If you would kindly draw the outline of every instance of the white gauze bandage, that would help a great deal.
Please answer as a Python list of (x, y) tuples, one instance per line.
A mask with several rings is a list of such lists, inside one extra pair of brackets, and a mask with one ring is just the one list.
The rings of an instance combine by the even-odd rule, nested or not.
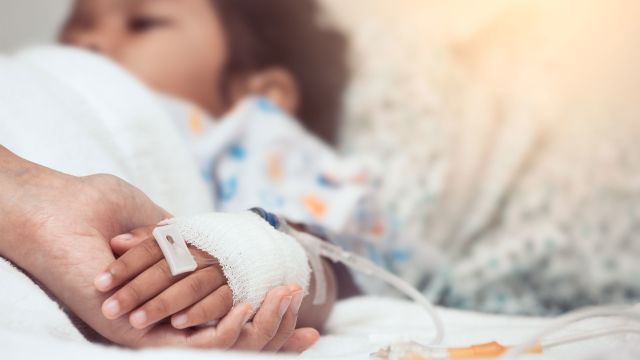
[[(310, 268), (305, 250), (294, 238), (277, 230), (255, 213), (248, 211), (236, 213), (210, 213), (192, 216), (173, 218), (160, 223), (158, 229), (165, 231), (167, 226), (171, 227), (170, 232), (176, 232), (189, 244), (209, 254), (218, 261), (233, 293), (234, 304), (243, 303), (250, 304), (254, 310), (258, 309), (269, 290), (281, 285), (298, 284), (308, 293), (310, 278)], [(158, 237), (154, 230), (154, 236)]]

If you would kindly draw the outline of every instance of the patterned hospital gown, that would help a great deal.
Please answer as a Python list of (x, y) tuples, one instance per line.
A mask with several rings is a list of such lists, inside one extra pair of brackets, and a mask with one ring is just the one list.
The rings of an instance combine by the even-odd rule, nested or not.
[[(371, 157), (341, 158), (330, 148), (305, 131), (296, 121), (262, 98), (249, 98), (217, 123), (193, 106), (176, 102), (173, 107), (178, 127), (191, 148), (210, 187), (218, 210), (233, 211), (260, 206), (299, 222), (314, 225), (315, 229), (346, 248), (369, 257), (379, 264), (403, 276), (440, 304), (484, 311), (521, 314), (553, 314), (587, 304), (630, 301), (640, 296), (640, 244), (636, 239), (640, 224), (640, 172), (620, 171), (640, 168), (640, 153), (629, 151), (635, 144), (621, 131), (615, 147), (605, 144), (580, 143), (581, 136), (574, 134), (567, 137), (576, 141), (556, 141), (563, 131), (551, 134), (524, 121), (515, 121), (488, 129), (485, 124), (456, 137), (446, 127), (428, 122), (406, 127), (403, 131), (425, 135), (424, 140), (402, 156), (385, 152), (384, 135), (375, 140), (382, 142)], [(364, 289), (381, 290), (375, 281), (359, 278), (359, 283)], [(571, 169), (571, 163), (589, 163), (586, 168)], [(477, 141), (484, 134), (495, 141)], [(598, 131), (596, 126), (583, 131)], [(464, 124), (473, 129), (473, 121)]]

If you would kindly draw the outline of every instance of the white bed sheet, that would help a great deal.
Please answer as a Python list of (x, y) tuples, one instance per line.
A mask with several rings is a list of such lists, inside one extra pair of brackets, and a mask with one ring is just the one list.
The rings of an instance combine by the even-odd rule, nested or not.
[[(283, 355), (249, 354), (230, 352), (166, 349), (131, 350), (94, 344), (86, 341), (72, 325), (62, 310), (44, 292), (22, 273), (0, 258), (0, 282), (2, 286), (0, 326), (0, 359), (32, 359), (48, 358), (106, 360), (119, 359), (256, 359), (287, 358)], [(300, 356), (305, 359), (369, 359), (369, 354), (394, 341), (410, 339), (426, 341), (433, 335), (433, 328), (423, 309), (404, 300), (372, 297), (360, 297), (343, 301), (338, 303), (328, 323), (326, 332), (316, 345)], [(463, 346), (495, 340), (505, 344), (517, 343), (549, 323), (549, 319), (498, 316), (444, 309), (440, 309), (447, 331), (446, 344)], [(639, 338), (618, 338), (602, 340), (559, 348), (541, 356), (531, 356), (532, 359), (561, 359), (606, 358), (606, 350), (613, 344), (623, 342), (627, 345), (627, 353), (616, 352), (612, 358), (634, 358), (640, 351), (635, 344), (640, 343)]]

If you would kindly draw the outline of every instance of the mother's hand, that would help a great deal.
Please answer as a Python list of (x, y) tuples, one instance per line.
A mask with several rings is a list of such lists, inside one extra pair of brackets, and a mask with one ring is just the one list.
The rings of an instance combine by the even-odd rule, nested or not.
[(93, 289), (92, 278), (107, 264), (114, 259), (106, 240), (117, 233), (145, 224), (154, 223), (165, 217), (165, 212), (139, 191), (116, 177), (105, 175), (99, 175), (80, 178), (67, 175), (30, 163), (14, 155), (4, 148), (0, 148), (0, 227), (3, 235), (0, 244), (0, 254), (22, 268), (47, 288), (58, 300), (92, 328), (109, 340), (123, 345), (174, 344), (187, 340), (184, 333), (155, 330), (137, 331), (130, 328), (125, 321), (108, 321), (100, 316), (100, 306), (103, 295)]
[[(101, 315), (101, 304), (110, 294), (103, 294), (94, 289), (93, 278), (115, 259), (106, 240), (144, 225), (155, 224), (169, 215), (140, 191), (119, 178), (108, 175), (77, 177), (66, 175), (23, 160), (0, 145), (0, 251), (0, 255), (10, 260), (30, 274), (47, 288), (58, 300), (92, 328), (107, 339), (119, 344), (133, 347), (148, 346), (174, 346), (215, 347), (219, 340), (216, 333), (207, 328), (198, 331), (178, 330), (168, 325), (159, 325), (139, 330), (131, 327), (126, 317), (116, 320), (108, 320)], [(288, 349), (301, 351), (312, 344), (316, 337), (309, 333), (307, 337), (291, 339)]]

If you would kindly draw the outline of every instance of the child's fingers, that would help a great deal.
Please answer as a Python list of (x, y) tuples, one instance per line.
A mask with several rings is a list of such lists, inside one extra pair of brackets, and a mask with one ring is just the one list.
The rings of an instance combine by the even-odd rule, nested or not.
[(281, 352), (300, 353), (306, 350), (316, 343), (320, 336), (319, 332), (315, 329), (311, 328), (302, 328), (300, 329), (296, 329), (291, 337), (285, 343), (280, 350)]
[(153, 238), (146, 240), (117, 259), (109, 265), (105, 271), (97, 276), (94, 281), (95, 287), (100, 291), (105, 292), (109, 291), (131, 279), (162, 259), (163, 255), (159, 247)]
[(265, 351), (269, 351), (276, 352), (280, 350), (287, 341), (294, 333), (297, 322), (299, 309), (305, 292), (300, 288), (298, 286), (297, 289), (291, 289), (292, 300), (280, 324), (276, 334), (266, 345), (263, 349)]
[(267, 343), (273, 339), (277, 332), (283, 317), (293, 299), (287, 286), (282, 286), (273, 289), (268, 293), (263, 303), (253, 319), (252, 323), (246, 325), (234, 348), (235, 350), (257, 351), (262, 350)]
[(167, 324), (160, 324), (153, 327), (142, 337), (137, 340), (132, 346), (137, 347), (146, 347), (169, 346), (179, 347), (208, 348), (228, 349), (235, 343), (252, 312), (251, 307), (246, 304), (242, 304), (235, 307), (221, 320), (217, 327), (208, 327), (193, 331), (178, 330)]
[[(201, 300), (218, 288), (227, 282), (220, 268), (211, 266), (199, 270), (180, 280), (133, 312), (131, 314), (129, 318), (130, 324), (135, 328), (142, 329), (178, 312)], [(141, 289), (139, 292), (146, 291)]]
[(235, 307), (214, 327), (209, 327), (197, 331), (187, 339), (189, 347), (195, 347), (206, 348), (227, 349), (233, 347), (243, 330), (252, 313), (251, 305), (242, 304)]
[[(128, 312), (136, 308), (168, 287), (187, 275), (174, 277), (171, 273), (166, 260), (161, 260), (136, 277), (120, 289), (102, 304), (102, 311), (105, 317), (109, 319), (115, 319)], [(123, 257), (137, 249), (137, 248), (123, 255)]]
[(115, 237), (110, 240), (110, 246), (115, 255), (119, 256), (123, 254), (137, 245), (150, 238), (152, 238), (152, 232), (156, 225), (149, 225), (151, 226), (142, 227), (134, 230), (129, 233), (119, 235)]
[(199, 325), (205, 324), (212, 321), (217, 321), (227, 314), (231, 309), (233, 305), (233, 296), (228, 284), (220, 287), (200, 301), (189, 308), (172, 316), (171, 321), (172, 325), (178, 329), (183, 329)]

